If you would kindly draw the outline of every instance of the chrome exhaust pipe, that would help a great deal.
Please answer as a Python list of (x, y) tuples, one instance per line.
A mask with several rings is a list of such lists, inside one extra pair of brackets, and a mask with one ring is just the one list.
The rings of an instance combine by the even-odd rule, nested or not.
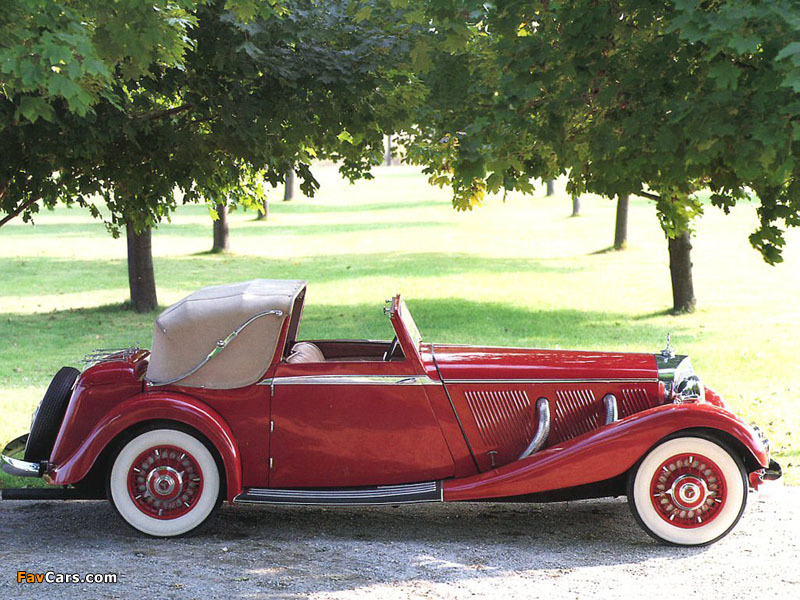
[(538, 428), (530, 443), (520, 456), (518, 460), (525, 458), (537, 451), (543, 446), (549, 436), (550, 428), (550, 418), (549, 402), (546, 397), (541, 397), (537, 400)]
[(603, 397), (603, 401), (605, 409), (605, 424), (607, 425), (612, 423), (618, 420), (618, 413), (617, 398), (612, 394), (607, 394)]

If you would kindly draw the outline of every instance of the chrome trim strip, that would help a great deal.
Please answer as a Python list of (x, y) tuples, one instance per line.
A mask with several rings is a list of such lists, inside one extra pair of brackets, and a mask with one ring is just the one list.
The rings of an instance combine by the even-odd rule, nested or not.
[(655, 378), (599, 378), (595, 379), (591, 378), (569, 379), (523, 379), (508, 378), (504, 379), (459, 379), (445, 380), (444, 383), (449, 384), (503, 384), (507, 383), (522, 384), (541, 384), (554, 383), (558, 384), (571, 383), (658, 383), (659, 379)]
[(342, 506), (387, 504), (391, 505), (443, 501), (443, 487), (440, 481), (381, 486), (370, 488), (320, 489), (288, 489), (248, 488), (234, 498), (234, 503), (249, 503), (256, 504)]
[(442, 385), (442, 383), (425, 376), (385, 375), (316, 375), (312, 376), (298, 376), (278, 377), (261, 381), (256, 385), (400, 385), (404, 386), (415, 385)]
[(551, 420), (549, 406), (549, 400), (545, 397), (540, 397), (537, 401), (538, 424), (537, 429), (528, 447), (523, 451), (518, 460), (525, 458), (537, 451), (543, 446), (549, 435)]
[(259, 318), (265, 316), (276, 316), (281, 317), (285, 315), (282, 310), (274, 309), (255, 314), (230, 333), (226, 338), (218, 340), (214, 347), (202, 361), (196, 366), (187, 372), (173, 379), (162, 381), (155, 381), (147, 379), (148, 383), (153, 386), (161, 386), (173, 384), (190, 376), (196, 372), (225, 349), (246, 327)]
[(327, 498), (333, 496), (340, 498), (381, 498), (398, 494), (432, 492), (436, 490), (436, 481), (419, 484), (388, 486), (384, 486), (373, 489), (337, 490), (307, 490), (255, 488), (248, 491), (249, 495), (256, 496), (289, 497), (299, 497), (311, 499)]

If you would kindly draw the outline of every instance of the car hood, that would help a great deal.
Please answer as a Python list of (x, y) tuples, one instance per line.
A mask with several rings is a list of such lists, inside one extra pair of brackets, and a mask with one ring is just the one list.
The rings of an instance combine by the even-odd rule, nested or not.
[(461, 346), (436, 344), (432, 346), (434, 360), (443, 381), (520, 379), (537, 380), (658, 380), (658, 371), (655, 356), (650, 354), (511, 348)]

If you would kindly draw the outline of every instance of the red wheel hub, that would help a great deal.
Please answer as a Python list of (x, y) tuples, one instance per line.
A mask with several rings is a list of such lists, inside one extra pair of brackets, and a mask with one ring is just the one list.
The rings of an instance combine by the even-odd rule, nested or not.
[(653, 475), (650, 488), (652, 504), (660, 517), (671, 524), (683, 528), (693, 528), (703, 526), (718, 516), (725, 503), (727, 492), (723, 472), (713, 461), (701, 455), (688, 453), (673, 456), (662, 463)]
[(158, 446), (147, 450), (138, 456), (131, 466), (128, 475), (128, 490), (131, 498), (139, 510), (151, 517), (162, 519), (173, 519), (190, 512), (201, 495), (203, 484), (202, 470), (194, 457), (183, 449), (172, 446)]

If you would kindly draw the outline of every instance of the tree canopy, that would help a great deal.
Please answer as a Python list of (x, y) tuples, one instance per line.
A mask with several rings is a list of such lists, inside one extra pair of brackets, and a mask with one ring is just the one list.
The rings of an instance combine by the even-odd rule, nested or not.
[(495, 2), (431, 0), (427, 10), (434, 27), (415, 49), (423, 79), (430, 92), (419, 126), (410, 139), (413, 160), (426, 164), (434, 182), (453, 186), (455, 207), (468, 210), (488, 191), (512, 190), (531, 191), (530, 180), (568, 173), (570, 192), (588, 191), (608, 196), (638, 194), (654, 198), (664, 232), (672, 239), (690, 230), (692, 219), (704, 209), (695, 192), (709, 187), (712, 203), (726, 211), (744, 199), (756, 199), (760, 224), (749, 240), (768, 263), (780, 262), (784, 227), (800, 225), (800, 98), (800, 10), (794, 2), (663, 0), (595, 2)]
[[(120, 224), (132, 221), (139, 227), (153, 225), (175, 208), (174, 188), (180, 190), (183, 201), (224, 198), (259, 206), (262, 177), (274, 184), (282, 180), (287, 169), (297, 170), (303, 191), (311, 194), (317, 186), (309, 167), (314, 158), (341, 160), (343, 174), (349, 177), (363, 176), (382, 159), (382, 134), (413, 108), (412, 80), (392, 67), (405, 43), (369, 20), (353, 21), (353, 3), (298, 0), (255, 10), (246, 2), (179, 3), (164, 20), (174, 27), (150, 38), (159, 52), (144, 46), (112, 52), (99, 43), (87, 46), (94, 54), (105, 58), (102, 80), (93, 94), (93, 77), (72, 64), (84, 65), (80, 54), (58, 54), (65, 70), (76, 71), (71, 80), (79, 99), (73, 103), (62, 94), (52, 93), (46, 80), (25, 88), (21, 80), (10, 79), (1, 101), (0, 124), (9, 145), (0, 165), (4, 212), (30, 218), (40, 197), (45, 205), (59, 200), (84, 204), (98, 214), (90, 195), (102, 195), (110, 212), (106, 220), (115, 233)], [(98, 13), (87, 28), (102, 42), (106, 38), (98, 33), (105, 22), (101, 3), (85, 3)], [(47, 54), (40, 39), (25, 50), (27, 57), (41, 61)], [(57, 35), (73, 25), (62, 20), (46, 23)], [(24, 113), (28, 100), (35, 101), (39, 112)], [(2, 50), (23, 54), (18, 43)], [(24, 11), (10, 17), (26, 23)], [(149, 12), (160, 13), (156, 4)]]

